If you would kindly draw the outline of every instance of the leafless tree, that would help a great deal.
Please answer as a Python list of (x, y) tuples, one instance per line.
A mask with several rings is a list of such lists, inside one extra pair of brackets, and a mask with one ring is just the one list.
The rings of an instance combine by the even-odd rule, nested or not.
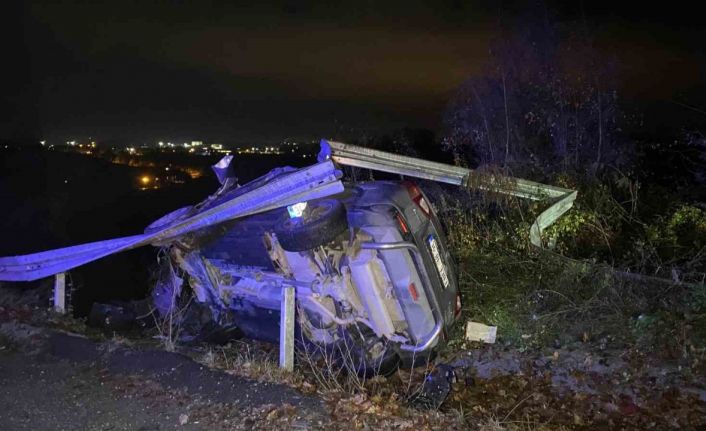
[(588, 31), (571, 26), (549, 25), (546, 20), (524, 17), (522, 22), (513, 24), (501, 32), (502, 36), (493, 44), (490, 64), (483, 74), (471, 77), (461, 86), (446, 109), (443, 145), (457, 156), (473, 165), (496, 165), (525, 175), (538, 176), (569, 171), (595, 175), (609, 166), (622, 166), (630, 159), (626, 141), (618, 133), (622, 117), (614, 84), (616, 73), (615, 63), (594, 46)]

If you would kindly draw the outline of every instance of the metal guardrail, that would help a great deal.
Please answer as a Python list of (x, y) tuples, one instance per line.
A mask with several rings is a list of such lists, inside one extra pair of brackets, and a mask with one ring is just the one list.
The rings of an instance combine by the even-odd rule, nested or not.
[(262, 186), (183, 219), (178, 218), (152, 231), (142, 234), (68, 247), (20, 256), (0, 257), (0, 281), (31, 281), (59, 273), (113, 254), (147, 245), (158, 245), (170, 242), (180, 236), (199, 229), (241, 217), (304, 201), (323, 197), (342, 192), (343, 186), (339, 179), (341, 174), (330, 161), (306, 167), (276, 178)]
[(333, 141), (322, 140), (319, 161), (330, 159), (341, 165), (364, 168), (430, 180), (507, 195), (538, 201), (551, 200), (552, 204), (537, 217), (530, 229), (530, 242), (536, 246), (542, 248), (542, 232), (572, 207), (577, 195), (577, 191), (544, 184), (523, 179), (496, 175), (485, 175), (467, 168), (410, 157)]

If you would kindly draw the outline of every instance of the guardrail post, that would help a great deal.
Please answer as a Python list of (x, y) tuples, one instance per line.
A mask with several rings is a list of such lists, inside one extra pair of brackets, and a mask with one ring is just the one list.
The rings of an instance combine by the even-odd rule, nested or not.
[(66, 278), (64, 272), (55, 274), (53, 294), (53, 304), (55, 312), (62, 314), (66, 314), (66, 305), (65, 301), (66, 297), (65, 282)]
[(280, 334), (279, 367), (289, 371), (293, 371), (294, 365), (294, 333), (295, 311), (295, 288), (292, 286), (285, 286), (282, 288), (281, 299)]

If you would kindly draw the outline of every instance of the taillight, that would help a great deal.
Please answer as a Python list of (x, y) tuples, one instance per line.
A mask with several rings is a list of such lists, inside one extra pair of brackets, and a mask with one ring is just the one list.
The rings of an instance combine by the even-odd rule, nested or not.
[(402, 215), (398, 212), (396, 212), (395, 217), (398, 223), (401, 232), (406, 235), (410, 232), (409, 228), (407, 224)]
[(408, 181), (403, 182), (411, 198), (424, 214), (428, 218), (430, 218), (431, 212), (431, 208), (429, 204), (424, 197), (424, 196), (418, 186), (415, 183)]

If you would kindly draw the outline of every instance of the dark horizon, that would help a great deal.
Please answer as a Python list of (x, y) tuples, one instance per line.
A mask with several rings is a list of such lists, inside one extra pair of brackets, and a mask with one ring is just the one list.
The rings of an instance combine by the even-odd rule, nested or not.
[(651, 123), (655, 118), (677, 128), (685, 118), (697, 124), (705, 120), (704, 57), (700, 44), (704, 32), (694, 8), (673, 6), (668, 14), (656, 6), (615, 5), (603, 1), (568, 7), (548, 2), (514, 2), (499, 7), (490, 2), (399, 2), (360, 5), (317, 3), (301, 4), (284, 1), (251, 6), (192, 3), (126, 3), (68, 4), (52, 2), (17, 2), (6, 16), (9, 45), (5, 86), (0, 139), (45, 139), (52, 142), (91, 137), (100, 141), (135, 142), (204, 140), (231, 143), (276, 143), (285, 138), (310, 139), (333, 136), (353, 129), (373, 133), (404, 127), (425, 128), (439, 132), (444, 109), (451, 96), (466, 79), (483, 73), (493, 41), (501, 37), (500, 28), (534, 6), (560, 24), (577, 23), (591, 27), (599, 51), (619, 62), (618, 90), (622, 101), (644, 113)]

